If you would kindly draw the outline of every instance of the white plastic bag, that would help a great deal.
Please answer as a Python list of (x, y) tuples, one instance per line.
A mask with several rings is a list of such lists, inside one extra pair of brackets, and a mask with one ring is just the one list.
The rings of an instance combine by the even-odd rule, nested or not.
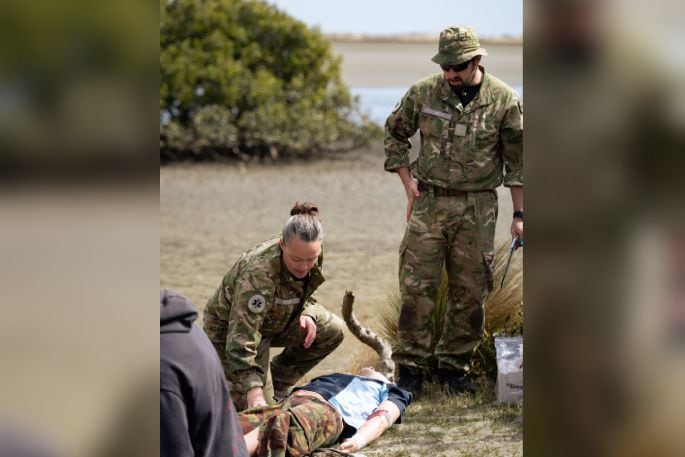
[(497, 401), (504, 403), (516, 403), (523, 398), (523, 336), (515, 337), (495, 337), (496, 358), (498, 370), (497, 379)]

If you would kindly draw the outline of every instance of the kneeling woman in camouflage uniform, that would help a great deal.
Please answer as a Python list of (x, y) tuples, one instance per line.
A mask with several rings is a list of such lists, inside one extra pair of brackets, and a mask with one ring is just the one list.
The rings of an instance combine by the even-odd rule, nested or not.
[(324, 280), (321, 270), (323, 259), (322, 249), (323, 231), (317, 207), (311, 203), (296, 203), (281, 235), (261, 243), (244, 254), (227, 274), (204, 310), (204, 329), (218, 352), (227, 378), (232, 384), (232, 395), (238, 410), (267, 404), (264, 394), (270, 347), (285, 347), (284, 351), (271, 361), (274, 396), (277, 400), (284, 398), (287, 392), (301, 377), (336, 348), (343, 341), (342, 320), (316, 303), (310, 296)]
[(334, 374), (317, 377), (305, 386), (296, 388), (286, 400), (273, 406), (258, 407), (239, 413), (239, 419), (250, 456), (284, 457), (342, 455), (331, 448), (312, 454), (316, 449), (333, 446), (338, 440), (343, 442), (337, 449), (346, 453), (355, 452), (376, 439), (395, 422), (399, 423), (404, 410), (412, 400), (412, 394), (394, 385), (383, 375), (368, 367), (360, 370), (359, 375)]

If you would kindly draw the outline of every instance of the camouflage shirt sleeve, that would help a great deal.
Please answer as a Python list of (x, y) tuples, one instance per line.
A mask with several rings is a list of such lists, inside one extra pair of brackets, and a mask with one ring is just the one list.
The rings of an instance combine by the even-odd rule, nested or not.
[(316, 299), (313, 297), (308, 297), (305, 302), (301, 311), (300, 316), (307, 316), (312, 317), (316, 321), (317, 314), (314, 306), (316, 303)]
[(226, 354), (228, 370), (231, 381), (236, 384), (239, 390), (245, 392), (251, 388), (263, 386), (262, 378), (264, 374), (262, 368), (256, 363), (257, 349), (262, 340), (261, 328), (265, 318), (274, 300), (274, 291), (273, 282), (265, 275), (243, 273), (236, 280), (232, 298), (232, 305), (226, 341)]
[(502, 151), (502, 155), (505, 167), (504, 185), (508, 187), (513, 186), (523, 186), (523, 115), (522, 102), (517, 98), (513, 98), (504, 116), (500, 133), (501, 137)]
[(412, 86), (404, 96), (387, 119), (385, 125), (385, 130), (384, 145), (386, 157), (384, 167), (386, 171), (394, 172), (397, 168), (410, 166), (409, 159), (409, 150), (411, 146), (409, 139), (414, 135), (418, 128), (418, 111), (416, 107), (416, 97), (415, 88)]

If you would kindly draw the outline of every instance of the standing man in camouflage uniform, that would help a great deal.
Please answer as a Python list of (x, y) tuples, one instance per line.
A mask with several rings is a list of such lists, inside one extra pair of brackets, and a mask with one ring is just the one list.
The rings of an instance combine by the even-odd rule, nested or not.
[(282, 353), (275, 357), (270, 363), (275, 400), (285, 398), (289, 389), (306, 373), (336, 348), (343, 340), (342, 320), (316, 303), (311, 296), (324, 280), (321, 269), (323, 260), (322, 246), (323, 230), (318, 214), (318, 209), (313, 203), (295, 204), (281, 235), (262, 243), (245, 253), (225, 276), (217, 290), (205, 307), (204, 328), (220, 356), (227, 379), (233, 384), (232, 394), (238, 410), (267, 404), (263, 390), (268, 369), (270, 347), (285, 347)]
[[(481, 338), (484, 319), (483, 302), (493, 283), (494, 234), (498, 208), (496, 188), (502, 184), (510, 188), (514, 210), (510, 234), (523, 240), (523, 189), (522, 106), (519, 97), (509, 86), (486, 72), (479, 62), (488, 53), (481, 47), (474, 28), (465, 26), (445, 28), (440, 35), (438, 52), (432, 59), (443, 71), (416, 82), (404, 96), (387, 120), (385, 127), (386, 170), (397, 173), (403, 183), (407, 198), (407, 227), (400, 248), (400, 287), (402, 304), (398, 325), (399, 345), (392, 356), (398, 366), (398, 386), (413, 391), (418, 390), (429, 371), (435, 373), (439, 381), (455, 392), (474, 389), (466, 377), (470, 367), (470, 359)], [(447, 271), (449, 286), (448, 306), (440, 339), (435, 342), (432, 320), (443, 265)], [(411, 146), (409, 139), (419, 129), (421, 144), (418, 159), (410, 165), (408, 151)]]

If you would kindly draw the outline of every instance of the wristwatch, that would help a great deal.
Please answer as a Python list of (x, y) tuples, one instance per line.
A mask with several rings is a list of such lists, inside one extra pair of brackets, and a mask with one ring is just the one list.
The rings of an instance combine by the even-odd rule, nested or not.
[(524, 215), (523, 211), (514, 211), (513, 214), (513, 218), (517, 218), (523, 221), (524, 219)]

